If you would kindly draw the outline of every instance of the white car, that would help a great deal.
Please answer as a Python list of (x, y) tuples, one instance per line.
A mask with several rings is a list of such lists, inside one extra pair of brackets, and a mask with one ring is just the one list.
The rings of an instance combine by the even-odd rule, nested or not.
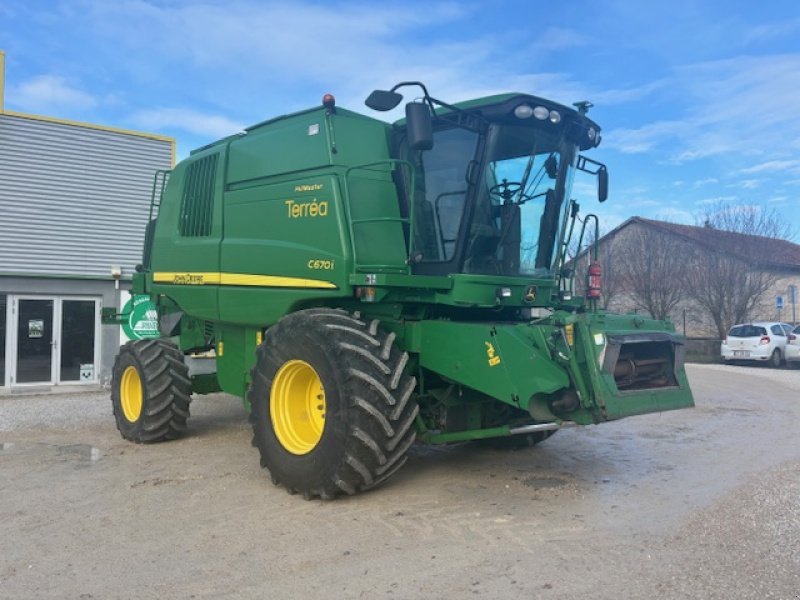
[(785, 351), (785, 359), (787, 363), (800, 368), (800, 324), (788, 335), (787, 345)]
[(726, 364), (741, 361), (769, 361), (771, 366), (779, 367), (786, 358), (786, 351), (788, 339), (792, 329), (792, 325), (778, 322), (753, 322), (753, 323), (734, 325), (729, 331), (721, 346), (721, 355)]

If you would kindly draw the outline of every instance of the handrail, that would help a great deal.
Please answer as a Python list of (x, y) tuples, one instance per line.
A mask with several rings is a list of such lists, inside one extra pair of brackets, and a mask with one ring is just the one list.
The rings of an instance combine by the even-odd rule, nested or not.
[[(410, 264), (410, 258), (413, 252), (415, 224), (415, 211), (413, 199), (413, 193), (415, 182), (414, 166), (410, 162), (399, 159), (386, 159), (376, 162), (353, 166), (345, 170), (344, 185), (344, 206), (349, 229), (351, 249), (355, 270), (360, 266), (381, 269), (391, 267), (387, 265), (359, 265), (355, 240), (355, 226), (360, 224), (374, 222), (397, 222), (408, 225), (408, 235), (406, 241), (407, 255), (406, 264)], [(407, 168), (410, 175), (406, 192), (406, 197), (408, 209), (408, 217), (376, 217), (361, 219), (353, 219), (350, 205), (351, 199), (349, 179), (351, 173), (358, 170), (373, 171), (391, 176), (396, 166)], [(388, 170), (378, 169), (379, 166), (388, 167)], [(402, 190), (397, 189), (399, 199)]]
[[(153, 219), (154, 208), (160, 208), (161, 201), (170, 175), (172, 171), (170, 170), (157, 170), (154, 175), (153, 180), (153, 184), (151, 192), (151, 199), (149, 213), (148, 222)], [(156, 194), (158, 188), (158, 200), (156, 203)], [(159, 180), (160, 182), (160, 188), (159, 185)]]

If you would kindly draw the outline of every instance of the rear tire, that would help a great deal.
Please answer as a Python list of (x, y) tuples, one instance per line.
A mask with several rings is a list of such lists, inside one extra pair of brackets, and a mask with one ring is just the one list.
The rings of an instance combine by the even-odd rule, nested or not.
[(129, 342), (121, 348), (114, 365), (112, 377), (112, 404), (118, 430), (124, 438), (137, 443), (150, 443), (174, 439), (185, 432), (191, 398), (191, 382), (181, 351), (174, 345), (162, 339), (143, 339)]
[(770, 366), (774, 368), (779, 368), (782, 363), (782, 357), (780, 351), (777, 349), (773, 351), (769, 361)]
[(350, 495), (376, 487), (397, 472), (405, 462), (408, 449), (416, 439), (415, 420), (419, 410), (412, 396), (417, 380), (404, 373), (409, 355), (394, 347), (395, 334), (380, 331), (377, 320), (368, 323), (342, 310), (312, 309), (289, 314), (267, 331), (264, 342), (259, 346), (248, 395), (251, 408), (250, 420), (254, 431), (253, 444), (259, 450), (262, 466), (269, 471), (274, 484), (283, 486), (291, 493), (301, 493), (306, 498), (331, 499), (343, 493)]

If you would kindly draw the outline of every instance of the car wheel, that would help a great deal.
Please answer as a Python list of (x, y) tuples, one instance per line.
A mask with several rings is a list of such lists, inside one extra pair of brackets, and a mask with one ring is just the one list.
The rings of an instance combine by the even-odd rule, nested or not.
[(782, 362), (782, 357), (780, 351), (776, 349), (773, 352), (770, 358), (769, 365), (775, 368), (781, 367)]

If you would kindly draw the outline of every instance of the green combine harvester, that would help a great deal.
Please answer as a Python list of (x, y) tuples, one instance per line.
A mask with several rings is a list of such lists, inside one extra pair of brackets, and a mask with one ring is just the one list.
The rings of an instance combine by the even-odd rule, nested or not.
[[(405, 104), (406, 118), (393, 124), (336, 107), (331, 95), (318, 107), (266, 121), (193, 152), (170, 172), (157, 173), (142, 262), (133, 278), (133, 294), (148, 294), (157, 306), (161, 338), (132, 341), (121, 348), (113, 371), (112, 398), (117, 425), (124, 438), (139, 443), (174, 439), (186, 430), (191, 394), (223, 391), (241, 397), (249, 413), (262, 466), (289, 492), (328, 499), (374, 488), (399, 470), (415, 440), (434, 445), (481, 439), (508, 448), (538, 443), (563, 426), (595, 424), (628, 416), (694, 406), (684, 369), (684, 345), (671, 323), (599, 311), (600, 266), (591, 262), (583, 297), (577, 295), (567, 247), (583, 241), (588, 225), (597, 229), (597, 217), (581, 218), (569, 191), (577, 170), (597, 177), (599, 201), (607, 197), (608, 177), (605, 166), (580, 154), (600, 144), (600, 128), (586, 116), (590, 103), (578, 103), (575, 110), (529, 94), (504, 94), (451, 105), (432, 98), (420, 82), (402, 82), (389, 91), (374, 91), (365, 103), (374, 110), (391, 111), (403, 100), (397, 89), (412, 86), (421, 99)], [(108, 313), (105, 320), (117, 323), (121, 316)]]

